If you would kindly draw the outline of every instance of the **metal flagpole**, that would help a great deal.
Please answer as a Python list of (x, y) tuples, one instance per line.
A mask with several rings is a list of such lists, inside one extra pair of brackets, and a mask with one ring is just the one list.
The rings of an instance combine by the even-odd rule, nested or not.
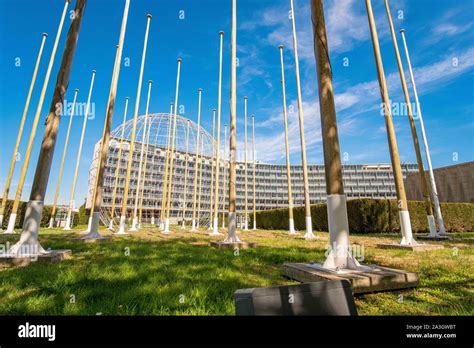
[(67, 217), (66, 221), (65, 226), (62, 230), (71, 230), (71, 226), (72, 222), (71, 220), (72, 216), (72, 211), (74, 207), (75, 191), (77, 182), (77, 178), (80, 164), (80, 160), (82, 152), (83, 145), (88, 117), (89, 108), (95, 77), (96, 70), (93, 70), (89, 90), (88, 97), (86, 105), (86, 111), (84, 117), (81, 135), (78, 150), (76, 161), (75, 170), (71, 188), (69, 204)]
[(204, 142), (204, 133), (202, 133), (201, 136), (201, 153), (199, 163), (199, 194), (198, 203), (197, 220), (196, 229), (198, 230), (200, 226), (200, 218), (201, 208), (202, 188), (202, 183), (203, 163)]
[(53, 228), (54, 225), (57, 206), (57, 201), (59, 193), (62, 176), (64, 165), (69, 139), (70, 132), (71, 130), (72, 122), (75, 112), (74, 113), (77, 97), (79, 90), (75, 89), (72, 106), (70, 113), (70, 119), (68, 125), (64, 146), (62, 155), (58, 177), (55, 194), (54, 201), (49, 224), (49, 228)]
[(323, 141), (323, 146), (326, 184), (328, 223), (330, 239), (329, 253), (326, 260), (322, 266), (322, 268), (337, 272), (342, 269), (348, 269), (366, 271), (372, 271), (369, 267), (361, 266), (351, 253), (349, 243), (349, 229), (347, 211), (346, 196), (344, 192), (342, 168), (335, 107), (332, 80), (332, 73), (329, 55), (323, 7), (323, 0), (312, 0), (312, 17), (314, 36), (314, 52), (317, 68), (319, 98), (321, 121), (321, 130)]
[(304, 118), (302, 102), (301, 89), (298, 53), (295, 21), (295, 15), (293, 3), (293, 0), (290, 0), (291, 12), (294, 51), (295, 61), (295, 65), (298, 107), (299, 120), (300, 130), (301, 152), (303, 172), (305, 207), (306, 234), (304, 236), (305, 239), (312, 239), (316, 238), (312, 230), (312, 222), (309, 189), (309, 183), (307, 165), (305, 140), (304, 123)]
[(217, 141), (216, 164), (215, 184), (214, 193), (214, 211), (213, 228), (213, 232), (209, 235), (213, 236), (222, 235), (218, 232), (219, 192), (219, 185), (220, 163), (220, 136), (221, 120), (222, 98), (222, 70), (223, 44), (223, 40), (224, 32), (220, 30), (219, 34), (220, 38), (219, 61), (218, 93), (217, 123)]
[(216, 113), (216, 109), (213, 109), (213, 115), (212, 136), (212, 145), (211, 166), (211, 181), (210, 192), (209, 221), (209, 225), (208, 229), (211, 229), (212, 223), (213, 213), (212, 215), (213, 205), (213, 200), (214, 178), (214, 161), (216, 149), (215, 144), (215, 125)]
[(9, 234), (14, 232), (17, 214), (24, 184), (34, 141), (41, 112), (51, 73), (55, 60), (57, 49), (69, 3), (69, 0), (67, 0), (64, 6), (60, 22), (53, 47), (49, 63), (40, 96), (33, 123), (27, 147), (23, 161), (23, 164), (19, 178), (15, 198), (9, 220), (7, 229), (4, 233)]
[[(144, 161), (141, 188), (139, 208), (138, 219), (138, 228), (141, 229), (142, 219), (143, 205), (144, 193), (145, 183), (147, 171), (148, 160), (148, 156), (149, 142), (151, 127), (151, 121), (150, 119), (148, 126), (147, 134), (145, 142), (145, 157)], [(149, 107), (151, 94), (151, 90), (153, 81), (151, 79), (149, 82), (149, 86), (147, 100), (145, 115), (146, 118), (149, 118)]]
[(236, 96), (236, 61), (237, 31), (237, 5), (236, 0), (232, 0), (232, 22), (231, 45), (231, 78), (230, 89), (231, 93), (230, 98), (230, 156), (229, 179), (229, 192), (228, 235), (224, 242), (229, 243), (239, 243), (240, 241), (237, 235), (236, 206), (236, 125)]
[[(43, 253), (50, 254), (50, 251), (45, 252), (38, 240), (38, 234), (43, 212), (44, 203), (52, 162), (61, 117), (58, 108), (63, 107), (65, 96), (69, 83), (69, 79), (81, 25), (84, 14), (86, 2), (85, 0), (77, 0), (74, 10), (74, 16), (70, 24), (60, 66), (57, 75), (54, 90), (45, 124), (45, 127), (41, 144), (30, 194), (26, 209), (20, 240), (5, 253), (16, 257), (20, 255), (31, 257)], [(46, 89), (47, 82), (44, 87), (35, 119), (39, 117), (44, 99), (44, 93)], [(26, 169), (22, 176), (26, 173)]]
[(167, 193), (166, 212), (165, 229), (161, 232), (165, 234), (170, 234), (169, 227), (170, 221), (171, 199), (173, 176), (174, 158), (175, 142), (176, 132), (177, 114), (179, 94), (180, 71), (181, 67), (182, 59), (178, 57), (177, 61), (178, 63), (176, 84), (175, 99), (174, 106), (175, 104), (173, 119), (173, 125), (170, 157), (168, 189)]
[(121, 166), (122, 154), (124, 143), (124, 138), (125, 128), (127, 113), (128, 109), (129, 97), (126, 97), (126, 101), (125, 106), (122, 127), (121, 136), (119, 148), (117, 164), (116, 163), (115, 180), (114, 187), (112, 196), (111, 219), (110, 218), (109, 230), (113, 230), (113, 221), (115, 213), (116, 195), (118, 184), (119, 175)]
[(289, 234), (292, 235), (296, 234), (294, 227), (293, 208), (292, 186), (291, 181), (291, 171), (290, 158), (288, 136), (287, 108), (286, 99), (285, 75), (284, 71), (284, 67), (283, 50), (284, 46), (280, 44), (279, 48), (280, 52), (281, 76), (282, 94), (283, 104), (283, 108), (284, 130), (285, 138), (286, 160), (287, 181), (288, 197), (288, 202), (289, 224)]
[(2, 229), (3, 221), (6, 204), (13, 175), (16, 162), (17, 162), (18, 151), (22, 136), (29, 106), (38, 71), (42, 56), (45, 43), (47, 37), (47, 33), (42, 33), (42, 40), (36, 62), (26, 101), (23, 112), (16, 140), (14, 149), (4, 190), (3, 198), (0, 204), (0, 232)]
[[(148, 115), (146, 111), (144, 118), (144, 125), (142, 131), (141, 147), (140, 154), (138, 172), (137, 182), (135, 195), (134, 206), (134, 212), (133, 214), (132, 227), (128, 230), (132, 232), (138, 231), (138, 212), (140, 197), (142, 178), (143, 166), (145, 151), (146, 139), (148, 128)], [(148, 84), (148, 95), (147, 108), (148, 106), (152, 83), (151, 79)]]
[(184, 187), (183, 200), (183, 209), (182, 218), (183, 216), (182, 225), (181, 229), (185, 229), (186, 212), (187, 206), (187, 192), (188, 170), (189, 148), (189, 141), (190, 125), (190, 121), (188, 118), (187, 122), (186, 141), (185, 167)]
[(366, 0), (366, 4), (375, 57), (380, 88), (384, 111), (390, 152), (399, 209), (399, 214), (402, 237), (401, 245), (408, 245), (417, 244), (413, 238), (407, 202), (399, 156), (395, 130), (392, 119), (390, 107), (390, 102), (379, 44), (377, 32), (371, 4), (371, 0)]
[(434, 175), (429, 147), (424, 125), (423, 117), (422, 112), (421, 105), (419, 101), (418, 94), (413, 71), (408, 48), (405, 36), (405, 31), (403, 28), (400, 32), (402, 37), (408, 64), (409, 71), (416, 103), (417, 113), (419, 119), (422, 136), (425, 150), (425, 154), (428, 166), (429, 176), (430, 180), (431, 192), (435, 207), (439, 231), (439, 235), (443, 236), (447, 235), (445, 228), (441, 209)]
[(227, 143), (227, 125), (224, 125), (224, 144), (223, 149), (224, 147), (223, 164), (223, 186), (222, 212), (222, 229), (226, 228), (225, 227), (225, 219), (226, 199), (226, 181), (227, 169), (226, 171), (227, 165), (226, 149)]
[(201, 131), (200, 130), (201, 106), (201, 100), (202, 90), (203, 89), (199, 88), (198, 93), (198, 112), (196, 141), (195, 160), (194, 168), (193, 199), (193, 212), (192, 225), (191, 232), (197, 231), (196, 226), (196, 206), (198, 178), (198, 174), (199, 170), (198, 171), (199, 157), (199, 144), (200, 146), (199, 140)]
[(127, 210), (128, 196), (133, 159), (134, 149), (135, 145), (136, 127), (137, 123), (140, 99), (142, 84), (144, 68), (146, 57), (147, 46), (148, 42), (148, 38), (150, 23), (152, 16), (148, 14), (142, 55), (137, 92), (135, 103), (134, 115), (133, 119), (129, 153), (128, 154), (128, 159), (126, 176), (120, 221), (119, 232), (115, 235), (126, 235), (125, 228), (125, 223)]
[(433, 215), (433, 211), (431, 201), (428, 190), (428, 186), (425, 175), (419, 140), (414, 120), (410, 97), (404, 73), (404, 68), (402, 63), (397, 41), (394, 27), (390, 11), (389, 5), (387, 0), (385, 0), (385, 5), (389, 24), (396, 57), (400, 75), (401, 83), (407, 108), (409, 121), (414, 145), (417, 160), (422, 192), (425, 202), (425, 206), (427, 214), (428, 224), (430, 233), (429, 237), (437, 238), (436, 222)]
[(169, 155), (170, 151), (171, 131), (173, 110), (174, 104), (170, 102), (170, 111), (168, 119), (168, 125), (167, 142), (165, 156), (165, 165), (164, 169), (163, 182), (162, 197), (160, 215), (160, 229), (164, 231), (165, 210), (167, 185), (168, 175)]
[(249, 218), (248, 211), (248, 162), (247, 155), (248, 157), (247, 140), (247, 127), (248, 129), (247, 120), (247, 97), (244, 97), (244, 181), (244, 230), (248, 232), (248, 216)]
[(117, 47), (115, 60), (113, 70), (112, 79), (109, 92), (106, 115), (104, 125), (103, 133), (101, 142), (98, 166), (94, 193), (92, 202), (91, 213), (92, 218), (91, 223), (90, 233), (82, 238), (85, 239), (92, 239), (103, 238), (99, 232), (100, 212), (102, 203), (103, 185), (105, 169), (109, 148), (110, 131), (112, 124), (113, 113), (115, 102), (121, 64), (121, 60), (128, 16), (129, 0), (127, 0), (125, 6), (120, 32), (119, 43)]
[(253, 200), (253, 230), (257, 230), (257, 223), (256, 219), (257, 215), (256, 210), (256, 162), (255, 141), (255, 127), (254, 123), (255, 119), (255, 115), (253, 113), (252, 116), (252, 151), (253, 173), (253, 192), (252, 196)]

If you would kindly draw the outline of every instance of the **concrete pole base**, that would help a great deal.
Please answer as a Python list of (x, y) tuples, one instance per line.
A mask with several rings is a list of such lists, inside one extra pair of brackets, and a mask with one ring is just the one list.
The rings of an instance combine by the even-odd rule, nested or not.
[[(17, 214), (12, 213), (9, 218), (9, 220), (8, 224), (7, 229), (4, 233), (5, 234), (11, 234), (15, 233), (14, 227), (15, 227), (16, 220)], [(39, 228), (39, 223), (38, 226)]]
[(191, 232), (196, 232), (198, 231), (196, 227), (196, 221), (194, 218), (192, 221), (192, 225)]
[(255, 231), (256, 229), (257, 231), (257, 227), (255, 219), (253, 222), (253, 229), (251, 229)]
[(86, 235), (80, 238), (81, 239), (89, 239), (87, 240), (94, 239), (103, 239), (104, 237), (99, 233), (100, 213), (98, 212), (94, 212), (91, 217), (91, 225), (90, 232)]
[(72, 230), (71, 229), (71, 217), (69, 213), (68, 212), (68, 216), (67, 216), (65, 225), (63, 229), (63, 230), (68, 231)]
[(218, 228), (218, 219), (216, 218), (214, 218), (213, 223), (213, 232), (208, 234), (210, 235), (209, 236), (213, 237), (214, 236), (220, 236), (224, 235), (221, 233), (219, 233)]
[(412, 229), (411, 227), (410, 216), (408, 211), (400, 211), (399, 214), (400, 223), (402, 236), (402, 241), (401, 239), (400, 245), (416, 245), (417, 243), (413, 237)]
[(119, 235), (127, 235), (129, 234), (125, 232), (126, 225), (125, 227), (126, 218), (123, 214), (120, 218), (119, 231), (113, 235), (121, 236)]
[(181, 230), (185, 230), (186, 228), (185, 224), (185, 220), (183, 218), (181, 226)]
[(132, 225), (130, 229), (128, 230), (131, 232), (136, 232), (138, 231), (137, 226), (138, 220), (137, 222), (137, 218), (138, 217), (134, 216), (132, 221)]
[(38, 241), (38, 231), (41, 221), (43, 206), (43, 201), (29, 201), (27, 206), (23, 228), (19, 241), (5, 252), (3, 255), (8, 255), (18, 257), (34, 257), (46, 253), (45, 251)]
[(91, 229), (92, 221), (92, 216), (90, 216), (88, 220), (88, 228), (84, 231), (82, 232), (89, 233), (90, 233)]
[(113, 219), (111, 219), (109, 223), (108, 230), (113, 231), (114, 231), (113, 224)]
[(164, 231), (163, 229), (162, 234), (170, 234), (170, 232), (169, 228), (170, 222), (168, 218), (166, 218), (164, 226)]
[(228, 216), (229, 222), (228, 235), (226, 239), (225, 238), (224, 243), (241, 243), (241, 240), (238, 238), (237, 233), (237, 222), (236, 213), (234, 212), (229, 212)]
[(436, 238), (439, 236), (437, 231), (436, 226), (435, 220), (433, 215), (428, 215), (427, 217), (429, 229), (429, 233), (427, 236), (427, 237), (432, 238)]
[(248, 226), (248, 220), (244, 220), (244, 229), (242, 230), (246, 231), (249, 231)]
[(50, 219), (48, 228), (51, 229), (54, 227), (54, 219), (52, 216)]
[(318, 238), (317, 237), (317, 236), (313, 234), (312, 227), (312, 220), (311, 216), (307, 216), (305, 219), (306, 225), (306, 232), (303, 238), (309, 240)]
[(294, 219), (290, 218), (292, 219), (289, 219), (289, 234), (292, 235), (297, 235), (297, 234), (294, 227)]
[(445, 229), (444, 222), (442, 218), (438, 218), (438, 220), (439, 232), (438, 232), (440, 236), (448, 236), (448, 234)]
[(346, 196), (339, 194), (327, 195), (327, 205), (328, 225), (330, 237), (330, 244), (327, 253), (327, 257), (324, 263), (319, 266), (323, 269), (339, 272), (341, 270), (371, 271), (371, 269), (365, 266), (361, 266), (357, 260), (352, 255), (349, 244), (349, 229), (347, 211)]

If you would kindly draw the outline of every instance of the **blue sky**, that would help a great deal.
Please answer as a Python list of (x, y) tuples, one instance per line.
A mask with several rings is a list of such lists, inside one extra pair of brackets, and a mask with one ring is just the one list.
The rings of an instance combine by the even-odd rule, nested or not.
[[(204, 126), (210, 131), (212, 123), (212, 109), (217, 106), (217, 93), (219, 30), (225, 31), (222, 122), (229, 123), (230, 31), (230, 1), (214, 0), (132, 0), (130, 10), (113, 124), (114, 129), (121, 123), (126, 95), (131, 97), (128, 119), (132, 118), (147, 12), (153, 15), (151, 26), (140, 108), (140, 114), (145, 112), (147, 80), (154, 80), (150, 112), (167, 112), (174, 97), (177, 57), (183, 57), (179, 105), (184, 106), (184, 115), (196, 121), (198, 87), (204, 88), (202, 114)], [(474, 64), (474, 1), (470, 0), (390, 0), (396, 30), (406, 28), (434, 166), (439, 167), (473, 160)], [(291, 40), (291, 22), (289, 18), (289, 0), (238, 0), (238, 129), (239, 149), (243, 148), (243, 96), (248, 95), (249, 114), (256, 113), (257, 156), (260, 161), (284, 163), (284, 150), (278, 44), (285, 44), (286, 83), (291, 143), (291, 159), (293, 163), (300, 163), (293, 50)], [(325, 11), (333, 70), (337, 113), (344, 163), (390, 163), (384, 121), (380, 113), (380, 97), (364, 0), (325, 0)], [(0, 0), (0, 7), (0, 174), (0, 191), (4, 188), (9, 162), (43, 31), (49, 33), (26, 124), (25, 135), (29, 133), (64, 2), (57, 0)], [(101, 0), (88, 2), (75, 57), (67, 97), (71, 102), (75, 87), (80, 89), (78, 102), (86, 102), (91, 70), (96, 68), (97, 74), (92, 98), (95, 108), (95, 118), (89, 121), (79, 175), (76, 202), (81, 203), (87, 192), (87, 177), (94, 146), (101, 136), (113, 64), (123, 10), (124, 1)], [(295, 0), (295, 12), (299, 46), (308, 158), (310, 163), (323, 163), (316, 76), (309, 0)], [(395, 57), (382, 0), (372, 0), (374, 8), (390, 95), (393, 103), (403, 102)], [(22, 199), (28, 199), (45, 122), (70, 21), (68, 17), (64, 27), (39, 126)], [(59, 203), (67, 203), (82, 122), (79, 117), (74, 121)], [(394, 115), (401, 162), (416, 162), (408, 122), (405, 115)], [(52, 202), (67, 123), (62, 121), (46, 201)], [(18, 162), (10, 196), (14, 195), (21, 164)], [(19, 152), (25, 151), (27, 139), (24, 135)], [(399, 37), (405, 68), (406, 62)]]

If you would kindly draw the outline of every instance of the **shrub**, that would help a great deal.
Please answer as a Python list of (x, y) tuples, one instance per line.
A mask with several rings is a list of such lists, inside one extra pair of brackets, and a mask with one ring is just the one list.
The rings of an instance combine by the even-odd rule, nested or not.
[[(354, 233), (379, 233), (400, 232), (397, 201), (393, 200), (359, 199), (356, 199), (347, 201), (347, 208), (350, 231)], [(441, 206), (445, 225), (447, 232), (462, 231), (474, 231), (474, 204), (470, 203), (442, 203)], [(278, 229), (285, 230), (289, 228), (288, 223), (288, 208), (262, 211), (257, 213), (257, 224), (259, 229)], [(414, 201), (409, 201), (408, 206), (410, 214), (412, 228), (414, 232), (428, 232), (428, 224), (424, 202)], [(328, 231), (327, 218), (327, 209), (326, 204), (316, 204), (311, 206), (311, 212), (313, 229), (321, 231)], [(295, 229), (300, 230), (305, 230), (305, 214), (304, 207), (300, 206), (294, 208)]]

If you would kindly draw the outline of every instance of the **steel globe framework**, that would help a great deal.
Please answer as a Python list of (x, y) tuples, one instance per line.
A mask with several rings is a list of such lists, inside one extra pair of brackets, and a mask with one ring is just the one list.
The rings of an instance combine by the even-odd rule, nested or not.
[[(173, 116), (168, 113), (157, 113), (146, 116), (140, 116), (137, 121), (136, 135), (137, 143), (141, 145), (141, 141), (145, 128), (145, 118), (147, 117), (148, 126), (151, 127), (149, 140), (148, 144), (153, 147), (165, 149), (167, 144), (168, 128), (170, 124), (172, 129)], [(189, 120), (189, 154), (195, 155), (196, 142), (198, 130), (197, 124), (193, 121), (183, 116), (177, 115), (176, 124), (176, 139), (175, 147), (177, 152), (186, 153), (186, 134)], [(201, 135), (204, 143), (203, 155), (210, 157), (212, 152), (212, 135), (200, 126)], [(115, 147), (119, 146), (122, 129), (122, 124), (111, 132), (111, 146)], [(124, 141), (130, 141), (133, 123), (133, 119), (125, 122)]]

